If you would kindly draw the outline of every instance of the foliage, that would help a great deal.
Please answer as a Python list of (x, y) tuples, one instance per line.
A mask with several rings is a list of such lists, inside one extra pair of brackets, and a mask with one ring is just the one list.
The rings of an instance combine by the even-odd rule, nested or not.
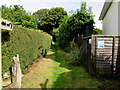
[(69, 40), (70, 42), (70, 38), (67, 37), (70, 36), (70, 32), (68, 32), (69, 27), (68, 29), (68, 27), (69, 23), (68, 25), (67, 20), (70, 18), (66, 17), (63, 19), (63, 21), (59, 27), (59, 32), (58, 41), (59, 47), (65, 50), (65, 51), (69, 51), (70, 48), (68, 46), (70, 45)]
[[(50, 85), (48, 81), (47, 87), (48, 86), (47, 88), (94, 88), (92, 87), (97, 88), (99, 86), (99, 82), (94, 76), (94, 78), (90, 76), (90, 74), (86, 71), (85, 67), (82, 67), (82, 65), (76, 66), (74, 66), (67, 62), (71, 61), (70, 60), (70, 58), (68, 58), (72, 55), (68, 53), (63, 51), (64, 50), (59, 49), (58, 45), (56, 42), (53, 47), (52, 53), (53, 52), (55, 53), (51, 55), (50, 54), (49, 58), (60, 63), (60, 67), (62, 67), (66, 68), (70, 70), (70, 72), (65, 72), (61, 74), (60, 75), (56, 80), (55, 79), (58, 74), (59, 73), (62, 71), (57, 69), (58, 68), (53, 67), (53, 69), (51, 73), (55, 73), (51, 75), (50, 76), (49, 81), (53, 81), (55, 80), (55, 82), (54, 82), (51, 84)], [(48, 78), (47, 76), (46, 78)], [(49, 70), (49, 67), (48, 68)]]
[(97, 28), (95, 28), (93, 32), (93, 34), (97, 35), (101, 35), (102, 34), (102, 30)]
[[(54, 53), (49, 56), (49, 60), (45, 59), (43, 62), (39, 63), (38, 64), (33, 71), (29, 73), (30, 74), (26, 76), (28, 77), (23, 77), (22, 82), (22, 87), (20, 88), (40, 88), (41, 85), (44, 88), (50, 89), (57, 88), (89, 88), (93, 89), (92, 88), (100, 89), (107, 88), (107, 89), (112, 88), (119, 89), (120, 83), (120, 78), (115, 78), (113, 77), (112, 79), (108, 78), (108, 79), (104, 77), (98, 78), (94, 77), (96, 76), (91, 76), (88, 72), (85, 67), (81, 65), (79, 66), (75, 66), (71, 65), (68, 63), (67, 62), (69, 59), (69, 53), (64, 52), (64, 51), (59, 49), (59, 47), (55, 44), (53, 48), (55, 48), (50, 51)], [(30, 79), (33, 78), (35, 79)]]
[(2, 11), (1, 9), (2, 17), (3, 18), (11, 21), (15, 24), (18, 25), (22, 25), (23, 27), (32, 28), (36, 29), (37, 27), (37, 19), (35, 15), (31, 15), (31, 14), (26, 12), (23, 7), (19, 5), (15, 5), (8, 7), (4, 5), (2, 5), (1, 7)]
[(81, 65), (79, 64), (84, 65), (85, 65), (86, 58), (84, 57), (86, 57), (85, 54), (86, 56), (85, 51), (83, 47), (83, 46), (79, 49), (75, 47), (70, 51), (70, 58), (69, 56), (70, 60), (69, 58), (69, 63), (76, 66), (77, 65)]
[(64, 49), (64, 48), (69, 47), (70, 43), (73, 39), (74, 37), (75, 39), (75, 41), (78, 37), (78, 33), (79, 35), (83, 34), (83, 36), (88, 36), (92, 34), (93, 33), (94, 25), (93, 27), (94, 21), (93, 17), (94, 17), (92, 13), (90, 8), (88, 9), (86, 9), (86, 3), (82, 3), (81, 9), (76, 11), (78, 12), (74, 14), (68, 18), (66, 18), (63, 22), (61, 26), (60, 24), (59, 31), (59, 36), (60, 34), (59, 39), (59, 43), (60, 47)]
[(74, 42), (74, 38), (73, 41), (70, 42), (70, 47), (72, 50), (78, 48), (76, 43)]
[[(47, 51), (50, 49), (52, 37), (47, 34), (41, 32), (36, 30), (30, 30), (26, 28), (15, 26), (14, 27), (14, 28), (12, 32), (8, 32), (4, 31), (2, 33), (2, 64), (3, 62), (2, 66), (3, 74), (8, 71), (11, 66), (11, 61), (12, 57), (16, 55), (17, 54), (21, 55), (20, 56), (20, 60), (22, 72), (24, 73), (26, 69), (27, 68), (37, 60), (37, 58), (41, 58), (41, 57), (46, 55)], [(5, 37), (8, 37), (6, 40)]]
[(45, 17), (46, 14), (48, 13), (49, 9), (41, 9), (37, 11), (32, 14), (37, 16), (37, 20), (38, 26), (37, 28), (40, 29), (40, 27), (41, 29), (40, 24), (43, 23), (42, 18)]
[(39, 15), (39, 11), (44, 12), (44, 14), (41, 14), (44, 16), (40, 17), (41, 19), (40, 18), (41, 22), (39, 26), (38, 25), (39, 29), (40, 29), (46, 32), (51, 34), (53, 29), (56, 28), (58, 28), (62, 21), (63, 18), (65, 18), (63, 17), (67, 15), (67, 12), (62, 8), (61, 8), (55, 7), (57, 8), (52, 8), (49, 10), (45, 10), (45, 9), (37, 11)]
[(53, 41), (57, 41), (59, 34), (59, 30), (60, 29), (56, 28), (55, 29), (54, 28), (52, 32), (53, 40)]

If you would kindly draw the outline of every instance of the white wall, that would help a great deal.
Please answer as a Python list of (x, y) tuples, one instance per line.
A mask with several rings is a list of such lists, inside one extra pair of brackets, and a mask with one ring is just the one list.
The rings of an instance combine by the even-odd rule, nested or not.
[(103, 34), (106, 35), (118, 35), (118, 2), (113, 2), (110, 7), (105, 16), (103, 20)]
[(118, 8), (118, 33), (120, 36), (120, 0), (119, 2), (118, 5), (119, 3)]

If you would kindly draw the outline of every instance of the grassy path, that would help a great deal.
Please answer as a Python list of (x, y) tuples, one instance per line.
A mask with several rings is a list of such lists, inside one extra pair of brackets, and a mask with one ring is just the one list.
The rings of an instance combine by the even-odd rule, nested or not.
[(120, 86), (120, 83), (118, 81), (114, 80), (102, 79), (98, 79), (89, 75), (85, 68), (81, 66), (77, 67), (78, 66), (72, 66), (67, 63), (69, 55), (70, 54), (66, 53), (58, 48), (55, 44), (52, 49), (48, 52), (47, 58), (43, 58), (43, 59), (36, 63), (31, 67), (30, 72), (23, 77), (22, 84), (22, 88), (111, 88), (109, 87), (113, 88), (118, 87)]
[[(48, 59), (42, 58), (44, 59), (40, 60), (40, 62), (38, 62), (31, 67), (30, 72), (26, 74), (23, 78), (22, 83), (22, 88), (42, 88), (47, 87), (47, 85), (48, 83), (51, 87), (51, 85), (55, 80), (60, 73), (61, 75), (61, 73), (69, 71), (70, 70), (64, 69), (66, 68), (61, 68), (59, 67), (59, 63), (52, 61), (54, 60)], [(57, 70), (58, 71), (60, 72), (54, 72)], [(57, 69), (55, 70), (53, 69)]]

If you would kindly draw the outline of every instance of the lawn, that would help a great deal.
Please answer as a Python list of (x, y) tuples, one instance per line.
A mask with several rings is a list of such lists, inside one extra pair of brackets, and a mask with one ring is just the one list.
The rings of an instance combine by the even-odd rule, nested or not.
[(57, 45), (53, 45), (52, 49), (49, 51), (47, 57), (42, 59), (38, 62), (33, 65), (32, 66), (27, 74), (25, 75), (24, 76), (22, 80), (22, 88), (116, 88), (120, 86), (119, 80), (111, 78), (98, 78), (89, 74), (86, 69), (85, 67), (81, 66), (73, 66), (68, 63), (69, 55), (69, 53), (67, 53), (59, 49)]

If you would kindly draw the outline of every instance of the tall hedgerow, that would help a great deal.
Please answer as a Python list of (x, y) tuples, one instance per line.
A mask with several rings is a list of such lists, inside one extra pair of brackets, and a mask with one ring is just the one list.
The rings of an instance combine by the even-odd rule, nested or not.
[(29, 29), (17, 26), (14, 26), (14, 27), (13, 31), (7, 32), (9, 31), (5, 32), (7, 31), (2, 31), (2, 68), (3, 74), (6, 72), (8, 72), (10, 67), (11, 67), (11, 61), (12, 57), (16, 55), (17, 54), (19, 54), (20, 57), (20, 61), (22, 72), (25, 73), (26, 69), (27, 68), (37, 60), (37, 58), (40, 58), (45, 55), (50, 48), (51, 45), (52, 37), (45, 33), (35, 30), (29, 30)]

